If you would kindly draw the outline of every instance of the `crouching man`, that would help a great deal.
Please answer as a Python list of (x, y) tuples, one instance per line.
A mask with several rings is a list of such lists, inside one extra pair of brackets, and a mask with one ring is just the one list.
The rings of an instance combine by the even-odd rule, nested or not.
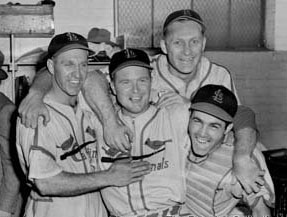
[(225, 139), (227, 134), (233, 129), (233, 119), (238, 107), (236, 97), (231, 91), (224, 87), (219, 85), (207, 85), (198, 90), (192, 101), (189, 125), (189, 135), (191, 142), (191, 150), (188, 157), (187, 166), (187, 177), (186, 181), (187, 189), (186, 205), (189, 213), (193, 216), (229, 216), (236, 205), (241, 201), (245, 202), (252, 210), (252, 215), (257, 217), (270, 216), (270, 212), (269, 208), (274, 202), (274, 187), (263, 156), (261, 152), (256, 148), (253, 153), (253, 159), (265, 173), (263, 180), (258, 177), (258, 192), (247, 195), (232, 173), (232, 160), (234, 148), (234, 144), (227, 144)]

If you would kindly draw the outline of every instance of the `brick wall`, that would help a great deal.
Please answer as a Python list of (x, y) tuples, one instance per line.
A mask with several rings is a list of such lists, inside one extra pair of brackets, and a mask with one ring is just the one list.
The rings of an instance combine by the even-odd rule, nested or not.
[(211, 60), (227, 67), (232, 72), (235, 82), (242, 104), (249, 106), (256, 112), (257, 121), (261, 135), (261, 140), (269, 149), (280, 148), (287, 148), (287, 51), (283, 52), (207, 52), (206, 54)]

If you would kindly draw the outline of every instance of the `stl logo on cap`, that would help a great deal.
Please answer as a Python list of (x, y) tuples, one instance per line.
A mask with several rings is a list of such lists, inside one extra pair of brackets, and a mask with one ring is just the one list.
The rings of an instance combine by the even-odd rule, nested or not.
[(77, 37), (78, 36), (70, 32), (67, 32), (66, 35), (69, 41), (79, 41), (79, 38)]
[(127, 59), (135, 58), (137, 56), (134, 51), (130, 49), (126, 49), (125, 51), (125, 55)]
[(190, 11), (192, 10), (183, 10), (185, 15), (192, 16), (193, 16), (192, 12)]
[(213, 100), (221, 104), (223, 103), (223, 94), (221, 89), (218, 89), (218, 90), (214, 92), (214, 96), (212, 96)]

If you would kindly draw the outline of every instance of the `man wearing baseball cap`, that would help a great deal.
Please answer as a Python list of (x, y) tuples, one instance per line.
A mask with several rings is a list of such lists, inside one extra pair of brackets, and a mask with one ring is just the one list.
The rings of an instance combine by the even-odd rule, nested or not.
[[(150, 102), (151, 82), (151, 70), (150, 61), (148, 56), (144, 51), (136, 49), (128, 48), (113, 55), (109, 67), (111, 82), (111, 89), (116, 98), (119, 108), (117, 113), (119, 120), (132, 130), (134, 136), (129, 155), (132, 159), (145, 160), (149, 162), (151, 166), (151, 173), (145, 176), (143, 180), (138, 183), (134, 183), (124, 187), (116, 187), (106, 188), (101, 191), (105, 203), (112, 216), (178, 216), (185, 199), (185, 176), (184, 171), (187, 152), (183, 139), (186, 134), (188, 115), (184, 116), (181, 111), (188, 111), (187, 105), (176, 105), (169, 108), (158, 108)], [(106, 170), (110, 168), (112, 162), (128, 156), (125, 153), (110, 149), (103, 141), (99, 141), (100, 146), (99, 151), (101, 158), (100, 168)]]
[[(173, 12), (167, 16), (163, 26), (163, 37), (160, 43), (163, 54), (159, 54), (151, 58), (152, 72), (151, 101), (156, 102), (159, 107), (163, 107), (179, 103), (190, 104), (190, 100), (201, 86), (208, 84), (217, 84), (222, 85), (233, 91), (237, 97), (236, 91), (231, 74), (226, 68), (211, 62), (203, 55), (207, 39), (205, 35), (206, 27), (203, 20), (197, 12), (189, 9), (184, 9)], [(241, 112), (240, 108), (235, 119), (235, 137), (236, 139), (234, 161), (234, 172), (248, 194), (257, 189), (255, 180), (263, 174), (264, 172), (257, 167), (249, 157), (256, 143), (257, 138), (256, 125), (249, 117), (249, 113)], [(96, 110), (98, 102), (94, 95), (96, 84), (87, 81), (86, 92), (86, 97), (89, 101), (89, 104)], [(101, 114), (106, 113), (102, 109)], [(242, 166), (244, 162), (246, 165)]]
[(234, 150), (234, 142), (227, 143), (226, 136), (233, 128), (234, 117), (237, 111), (237, 102), (236, 97), (230, 90), (223, 86), (219, 85), (206, 85), (199, 89), (192, 100), (190, 121), (189, 124), (189, 135), (191, 143), (191, 150), (188, 157), (187, 166), (187, 189), (186, 204), (189, 213), (193, 216), (232, 216), (230, 212), (235, 212), (234, 208), (241, 200), (252, 209), (252, 216), (270, 216), (270, 212), (269, 208), (274, 205), (274, 187), (263, 156), (261, 152), (256, 147), (251, 158), (259, 165), (260, 168), (265, 170), (264, 181), (260, 179), (255, 181), (259, 183), (257, 193), (246, 194), (241, 186), (232, 173), (232, 157)]
[[(163, 37), (160, 43), (161, 49), (164, 52), (152, 58), (151, 63), (153, 67), (152, 74), (152, 84), (151, 101), (156, 102), (159, 107), (163, 107), (179, 103), (190, 104), (190, 100), (201, 86), (208, 84), (219, 84), (224, 86), (233, 91), (237, 96), (235, 87), (230, 72), (225, 68), (209, 61), (203, 54), (207, 40), (205, 35), (206, 27), (203, 20), (197, 12), (189, 9), (185, 9), (172, 12), (167, 17), (163, 26)], [(106, 141), (112, 146), (124, 150), (130, 149), (130, 144), (124, 133), (129, 135), (130, 140), (132, 140), (132, 136), (129, 130), (125, 127), (119, 124), (112, 109), (113, 107), (111, 102), (108, 98), (108, 88), (103, 79), (99, 78), (99, 73), (92, 73), (90, 77), (84, 85), (85, 97), (94, 111), (96, 111), (103, 120)], [(248, 194), (257, 189), (255, 181), (257, 177), (265, 173), (258, 169), (249, 156), (256, 144), (257, 134), (254, 123), (250, 122), (249, 116), (246, 117), (244, 113), (239, 112), (235, 119), (235, 138), (234, 172)], [(40, 103), (43, 92), (43, 85), (38, 85), (37, 89), (34, 84), (33, 89), (20, 107), (20, 113), (23, 113), (22, 117), (25, 123), (26, 116), (29, 124), (31, 119), (32, 125), (36, 125), (37, 115), (33, 114), (43, 114), (48, 119), (47, 109)], [(104, 92), (100, 87), (107, 88)], [(249, 162), (242, 168), (243, 163)], [(40, 105), (36, 109), (34, 105)]]
[(48, 48), (48, 54), (47, 67), (52, 76), (52, 86), (43, 99), (45, 104), (48, 108), (51, 118), (48, 124), (44, 127), (41, 118), (36, 129), (26, 128), (18, 119), (17, 132), (17, 149), (20, 162), (23, 171), (27, 178), (28, 183), (32, 186), (30, 195), (25, 212), (25, 216), (30, 217), (34, 216), (41, 217), (106, 217), (107, 213), (98, 190), (104, 187), (111, 186), (121, 186), (142, 180), (144, 174), (148, 174), (150, 169), (148, 162), (133, 162), (129, 159), (116, 162), (106, 171), (97, 171), (98, 168), (96, 143), (97, 139), (95, 134), (97, 119), (92, 113), (84, 110), (78, 96), (87, 75), (88, 69), (88, 57), (92, 52), (89, 48), (86, 39), (77, 33), (67, 32), (55, 36), (51, 41)]

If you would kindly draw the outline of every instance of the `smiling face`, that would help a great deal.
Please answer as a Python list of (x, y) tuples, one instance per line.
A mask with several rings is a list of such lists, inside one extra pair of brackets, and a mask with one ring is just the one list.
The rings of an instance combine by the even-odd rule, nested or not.
[(114, 78), (111, 84), (111, 89), (112, 87), (113, 92), (116, 96), (118, 102), (122, 108), (123, 113), (128, 116), (135, 117), (144, 112), (148, 109), (149, 105), (150, 92), (151, 86), (151, 77), (149, 69), (143, 67), (137, 66), (128, 66), (115, 72)]
[(53, 75), (54, 78), (53, 81), (52, 91), (59, 97), (64, 97), (68, 98), (73, 96), (77, 96), (81, 89), (86, 78), (88, 69), (88, 51), (80, 49), (73, 49), (64, 52), (48, 60), (47, 65), (49, 70)]
[(163, 52), (167, 55), (170, 66), (169, 71), (174, 75), (181, 78), (186, 79), (192, 78), (197, 69), (199, 63), (203, 52), (205, 48), (206, 39), (202, 33), (202, 27), (197, 23), (193, 21), (189, 20), (183, 21), (177, 21), (172, 23), (167, 27), (165, 39), (161, 41), (161, 48)]
[(223, 141), (226, 134), (232, 129), (233, 125), (229, 124), (227, 127), (225, 122), (211, 115), (198, 111), (193, 111), (190, 118), (189, 127), (189, 134), (192, 144), (192, 150), (194, 154), (200, 157), (203, 157), (210, 153), (220, 146)]

